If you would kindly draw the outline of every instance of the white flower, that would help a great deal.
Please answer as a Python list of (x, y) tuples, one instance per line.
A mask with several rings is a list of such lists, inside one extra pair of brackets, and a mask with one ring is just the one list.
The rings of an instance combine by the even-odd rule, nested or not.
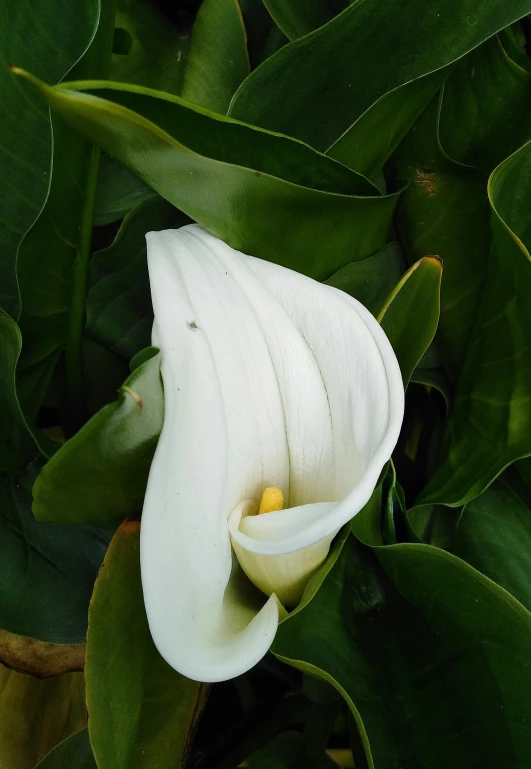
[[(163, 658), (186, 677), (202, 681), (222, 681), (246, 672), (262, 658), (272, 643), (283, 608), (278, 599), (292, 606), (297, 602), (309, 577), (326, 557), (332, 538), (367, 502), (396, 443), (403, 417), (404, 395), (400, 368), (385, 334), (370, 313), (350, 296), (285, 268), (237, 252), (195, 224), (179, 229), (148, 234), (148, 259), (155, 317), (153, 341), (161, 349), (165, 404), (164, 425), (150, 472), (141, 525), (141, 566), (146, 609), (152, 636)], [(265, 488), (277, 487), (283, 491), (287, 509), (253, 516)], [(240, 569), (238, 562), (263, 592), (258, 591)]]

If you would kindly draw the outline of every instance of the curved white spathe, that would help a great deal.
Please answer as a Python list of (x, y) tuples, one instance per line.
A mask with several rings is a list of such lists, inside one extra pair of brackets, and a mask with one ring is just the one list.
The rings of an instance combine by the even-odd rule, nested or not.
[[(297, 602), (308, 578), (322, 562), (337, 531), (366, 504), (397, 441), (403, 416), (404, 396), (401, 374), (393, 350), (376, 320), (360, 303), (339, 291), (274, 264), (238, 253), (197, 225), (148, 234), (148, 260), (155, 318), (154, 341), (161, 349), (165, 402), (164, 425), (150, 473), (141, 526), (141, 569), (146, 608), (152, 636), (163, 657), (184, 676), (201, 681), (220, 681), (243, 673), (260, 660), (272, 643), (282, 609), (276, 595), (266, 598), (246, 579), (232, 551), (231, 540), (243, 568), (266, 594), (273, 589), (287, 605)], [(281, 487), (288, 509), (257, 516), (249, 514), (267, 486)]]

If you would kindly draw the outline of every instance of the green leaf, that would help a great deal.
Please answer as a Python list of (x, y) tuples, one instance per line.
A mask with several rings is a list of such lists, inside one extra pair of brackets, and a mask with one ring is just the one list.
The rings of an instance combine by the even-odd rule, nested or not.
[(447, 67), (408, 82), (384, 95), (370, 107), (331, 145), (326, 154), (371, 179), (376, 176), (448, 76), (451, 68)]
[(34, 452), (34, 446), (29, 434), (19, 401), (16, 386), (15, 373), (20, 354), (22, 342), (20, 331), (14, 321), (0, 308), (0, 359), (3, 363), (0, 367), (0, 421), (3, 426), (3, 433), (0, 445), (0, 474), (20, 472)]
[(189, 39), (189, 30), (184, 26), (180, 27), (172, 24), (152, 0), (117, 0), (115, 29), (110, 79), (125, 82), (148, 86), (175, 94), (179, 93), (185, 68)]
[(82, 93), (83, 84), (54, 89), (40, 84), (38, 88), (53, 108), (146, 180), (164, 197), (201, 224), (239, 250), (288, 266), (318, 279), (325, 279), (345, 264), (369, 256), (384, 246), (397, 195), (362, 197), (364, 193), (377, 193), (367, 180), (299, 142), (243, 125), (193, 106), (167, 95), (126, 86), (90, 83), (91, 93)]
[(527, 504), (519, 494), (516, 486), (507, 475), (497, 481), (482, 494), (467, 504), (460, 519), (456, 537), (451, 551), (504, 588), (519, 600), (527, 609), (531, 611), (531, 588), (529, 578), (531, 567), (531, 512)]
[[(0, 752), (2, 769), (32, 769), (44, 756), (69, 735), (85, 727), (87, 721), (84, 693), (83, 673), (70, 673), (43, 679), (19, 673), (0, 665), (0, 709), (2, 716), (0, 723)], [(89, 765), (74, 763), (58, 764), (44, 761), (37, 766), (52, 769), (94, 769)]]
[(89, 271), (89, 284), (87, 298), (87, 313), (86, 332), (95, 339), (128, 359), (150, 344), (153, 315), (147, 266), (147, 250), (145, 236), (147, 232), (179, 227), (188, 222), (187, 218), (164, 200), (152, 194), (151, 198), (140, 205), (126, 217), (112, 245), (92, 256)]
[(490, 244), (489, 210), (484, 174), (453, 162), (441, 151), (437, 134), (437, 103), (435, 99), (399, 147), (391, 160), (390, 173), (410, 183), (401, 196), (397, 210), (397, 222), (400, 238), (409, 261), (413, 262), (428, 254), (436, 254), (442, 259), (444, 266), (444, 277), (441, 288), (440, 321), (437, 336), (437, 345), (445, 371), (452, 384), (457, 380), (477, 312)]
[(2, 255), (0, 275), (0, 306), (16, 318), (19, 311), (19, 300), (15, 269), (16, 252), (22, 238), (37, 217), (47, 198), (52, 154), (52, 139), (49, 115), (43, 105), (31, 104), (31, 93), (26, 85), (9, 72), (8, 64), (27, 67), (48, 81), (56, 82), (62, 79), (80, 57), (90, 42), (97, 24), (99, 9), (99, 0), (81, 0), (74, 4), (68, 0), (51, 0), (39, 7), (37, 20), (34, 5), (21, 4), (16, 0), (5, 0), (2, 11), (3, 21), (0, 32), (0, 91), (2, 106), (2, 119), (0, 123), (0, 151), (2, 170), (2, 191), (0, 207), (0, 251)]
[(459, 62), (445, 84), (441, 103), (439, 128), (441, 144), (445, 151), (453, 160), (472, 166), (490, 174), (496, 166), (531, 137), (531, 74), (525, 71), (508, 57), (498, 39), (493, 37)]
[(357, 299), (376, 316), (382, 308), (389, 294), (399, 281), (404, 271), (405, 265), (403, 252), (398, 242), (390, 242), (376, 254), (360, 261), (348, 264), (332, 275), (325, 283), (341, 290)]
[(184, 99), (222, 114), (226, 113), (232, 97), (242, 82), (249, 75), (250, 67), (243, 17), (237, 0), (203, 0), (198, 12), (193, 28), (181, 92)]
[(128, 213), (147, 199), (153, 197), (153, 190), (121, 164), (106, 154), (102, 153), (100, 163), (94, 215), (94, 224), (98, 226), (109, 224), (124, 218)]
[(42, 759), (42, 760), (34, 769), (77, 769), (97, 769), (96, 763), (93, 754), (88, 735), (88, 729), (84, 728), (76, 732), (61, 742)]
[(405, 386), (406, 387), (415, 368), (433, 340), (439, 319), (439, 300), (442, 271), (442, 263), (438, 257), (427, 256), (420, 260), (410, 268), (390, 295), (380, 312), (378, 318), (392, 345), (400, 365)]
[(297, 2), (297, 0), (264, 0), (264, 4), (279, 27), (290, 40), (294, 40), (307, 34), (322, 26), (347, 7), (348, 0), (308, 0), (304, 3)]
[(204, 704), (208, 687), (185, 678), (170, 667), (159, 654), (152, 641), (144, 609), (139, 560), (139, 522), (130, 522), (121, 526), (112, 541), (96, 583), (90, 609), (87, 642), (86, 680), (90, 738), (99, 769), (142, 769), (149, 766), (171, 769), (183, 766), (192, 734)]
[(497, 167), (489, 179), (489, 197), (492, 209), (493, 245), (488, 263), (478, 316), (456, 392), (453, 412), (446, 430), (443, 460), (421, 495), (419, 503), (463, 504), (479, 494), (514, 460), (531, 454), (531, 396), (529, 390), (531, 375), (531, 320), (528, 300), (531, 293), (531, 233), (529, 225), (528, 202), (531, 191), (531, 141)]
[(136, 367), (120, 390), (118, 400), (106, 406), (93, 417), (71, 438), (61, 448), (43, 468), (34, 486), (33, 512), (38, 520), (102, 524), (106, 525), (118, 522), (131, 515), (138, 514), (141, 509), (151, 462), (163, 421), (163, 396), (160, 375), (160, 355), (158, 354)]
[(0, 627), (14, 633), (53, 643), (80, 644), (85, 638), (88, 605), (96, 575), (101, 563), (108, 541), (108, 535), (106, 531), (75, 525), (68, 527), (50, 523), (37, 523), (31, 512), (31, 485), (36, 475), (33, 471), (29, 475), (0, 479), (0, 538), (2, 542), (2, 558), (0, 564)]
[(395, 764), (413, 769), (446, 769), (450, 766), (483, 769), (487, 766), (526, 766), (531, 756), (525, 721), (531, 702), (531, 673), (521, 660), (527, 660), (531, 633), (531, 616), (516, 600), (480, 573), (450, 554), (426, 545), (396, 545), (374, 549), (386, 573), (369, 550), (351, 539), (313, 600), (305, 608), (282, 623), (272, 648), (277, 656), (301, 670), (314, 673), (334, 684), (352, 709), (366, 753), (369, 768), (386, 769)]
[[(82, 423), (84, 416), (84, 392), (81, 353), (81, 335), (83, 326), (87, 274), (91, 242), (97, 177), (100, 152), (55, 115), (53, 120), (54, 158), (48, 197), (39, 217), (24, 239), (19, 249), (17, 267), (22, 304), (20, 322), (24, 343), (20, 363), (21, 375), (35, 379), (40, 386), (40, 392), (33, 386), (33, 401), (28, 417), (33, 418), (39, 407), (59, 357), (65, 349), (66, 391), (64, 396), (67, 418), (67, 428), (73, 430)], [(114, 0), (103, 0), (96, 34), (87, 51), (71, 73), (77, 77), (103, 77), (107, 75), (114, 24)]]
[[(230, 114), (247, 122), (296, 137), (323, 151), (327, 149), (368, 109), (385, 94), (412, 80), (447, 66), (520, 17), (531, 11), (530, 0), (517, 0), (509, 5), (492, 0), (435, 0), (428, 5), (422, 0), (411, 0), (406, 4), (366, 0), (355, 2), (325, 26), (286, 46), (265, 62), (243, 83), (232, 102)], [(430, 45), (419, 45), (419, 41), (428, 41)]]

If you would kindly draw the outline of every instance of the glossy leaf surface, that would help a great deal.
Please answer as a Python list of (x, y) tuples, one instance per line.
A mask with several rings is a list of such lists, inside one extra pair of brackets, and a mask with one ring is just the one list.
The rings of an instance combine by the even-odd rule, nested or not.
[(527, 140), (531, 134), (531, 112), (529, 108), (531, 97), (531, 74), (525, 71), (507, 56), (498, 38), (494, 37), (460, 61), (454, 69), (445, 84), (440, 112), (439, 128), (441, 144), (445, 152), (455, 161), (478, 168), (488, 174)]
[(180, 227), (189, 221), (169, 203), (153, 195), (127, 216), (111, 246), (93, 255), (90, 264), (87, 300), (87, 313), (86, 332), (110, 349), (130, 359), (141, 349), (150, 345), (153, 318), (146, 253), (146, 232)]
[(114, 42), (110, 76), (112, 80), (150, 86), (171, 93), (179, 93), (185, 68), (189, 39), (189, 30), (172, 23), (153, 2), (145, 2), (141, 0), (117, 0)]
[(120, 390), (118, 400), (102, 409), (74, 436), (68, 440), (44, 467), (38, 477), (33, 490), (33, 512), (38, 520), (43, 521), (113, 524), (140, 512), (152, 458), (162, 425), (163, 415), (163, 396), (160, 375), (160, 356), (157, 354), (139, 365), (128, 378)]
[(226, 113), (232, 97), (244, 79), (248, 76), (250, 68), (243, 17), (237, 0), (204, 0), (199, 9), (192, 32), (183, 82), (180, 94), (184, 99), (222, 114)]
[(400, 365), (405, 387), (407, 385), (415, 368), (423, 356), (434, 337), (439, 318), (439, 300), (442, 271), (442, 262), (436, 257), (426, 256), (410, 268), (390, 295), (380, 312), (378, 318), (392, 345)]
[(157, 769), (177, 769), (183, 765), (190, 738), (206, 697), (207, 687), (185, 678), (172, 669), (160, 656), (152, 641), (144, 609), (139, 560), (139, 523), (131, 522), (121, 526), (112, 541), (96, 584), (90, 608), (87, 653), (86, 675), (90, 738), (99, 769), (142, 769), (147, 766)]
[(531, 376), (529, 295), (531, 290), (531, 260), (528, 249), (531, 245), (527, 204), (530, 191), (531, 147), (529, 142), (502, 163), (492, 174), (489, 181), (489, 194), (492, 211), (493, 243), (476, 323), (457, 390), (454, 410), (447, 429), (444, 460), (421, 495), (421, 503), (461, 504), (481, 493), (506, 466), (516, 459), (531, 454), (531, 394), (528, 386)]
[(31, 5), (22, 5), (16, 0), (9, 0), (3, 5), (0, 38), (1, 63), (0, 70), (0, 90), (3, 116), (0, 122), (0, 163), (2, 171), (2, 193), (0, 207), (0, 248), (2, 255), (0, 285), (0, 305), (16, 318), (19, 310), (19, 300), (15, 272), (16, 251), (24, 234), (34, 222), (46, 200), (50, 178), (52, 143), (50, 120), (46, 108), (34, 103), (27, 86), (10, 73), (7, 65), (25, 66), (50, 82), (60, 81), (82, 55), (95, 31), (99, 10), (99, 0), (82, 0), (74, 5), (68, 0), (55, 0), (39, 5), (39, 20), (35, 24), (35, 8)]
[[(69, 673), (46, 679), (40, 679), (11, 670), (0, 665), (0, 708), (2, 715), (0, 722), (0, 751), (2, 769), (32, 769), (48, 752), (69, 735), (86, 726), (87, 721), (84, 694), (84, 682), (82, 673)], [(82, 766), (63, 764), (61, 769), (86, 769)]]
[(84, 728), (76, 732), (57, 745), (53, 750), (49, 752), (37, 766), (36, 769), (73, 769), (97, 769), (88, 734), (88, 729)]
[(519, 600), (527, 609), (531, 610), (531, 589), (528, 575), (531, 567), (531, 512), (527, 503), (518, 489), (518, 485), (511, 482), (509, 476), (505, 476), (497, 481), (482, 494), (467, 504), (460, 518), (456, 536), (452, 548), (454, 553), (503, 587)]
[[(397, 195), (361, 197), (359, 192), (377, 192), (364, 178), (299, 143), (208, 114), (169, 97), (117, 87), (110, 89), (102, 85), (94, 91), (105, 99), (69, 89), (51, 89), (41, 86), (41, 92), (63, 116), (128, 165), (164, 197), (201, 224), (239, 250), (291, 267), (318, 279), (324, 279), (345, 264), (369, 256), (384, 246)], [(123, 139), (124, 135), (134, 138), (132, 153)], [(165, 132), (180, 131), (175, 139)], [(143, 117), (125, 107), (134, 107)]]
[(328, 279), (326, 283), (347, 293), (362, 302), (376, 317), (379, 313), (392, 290), (400, 280), (401, 276), (405, 269), (404, 255), (400, 246), (397, 242), (390, 242), (378, 253), (361, 261), (346, 265)]
[(471, 330), (475, 320), (490, 247), (490, 212), (484, 175), (475, 169), (466, 168), (450, 160), (440, 149), (437, 132), (437, 100), (434, 100), (400, 146), (391, 160), (391, 173), (409, 183), (400, 199), (397, 211), (397, 223), (400, 236), (408, 261), (413, 262), (428, 254), (436, 254), (442, 259), (444, 266), (444, 277), (441, 288), (440, 322), (437, 337), (437, 344), (446, 373), (455, 383), (463, 362)]
[(303, 36), (322, 26), (347, 7), (348, 0), (309, 0), (304, 3), (300, 3), (295, 0), (264, 0), (267, 9), (280, 28), (289, 39), (293, 40)]
[(31, 485), (34, 475), (27, 477), (1, 478), (1, 503), (0, 530), (2, 545), (2, 558), (0, 564), (0, 627), (14, 633), (54, 643), (82, 643), (85, 638), (88, 604), (95, 578), (107, 546), (108, 536), (105, 531), (79, 526), (66, 527), (51, 523), (41, 524), (36, 522), (31, 511)]
[[(338, 688), (351, 706), (367, 755), (368, 766), (386, 769), (394, 763), (413, 769), (440, 768), (455, 764), (480, 769), (497, 761), (522, 766), (530, 759), (524, 719), (529, 703), (529, 673), (521, 668), (531, 632), (531, 615), (507, 593), (460, 560), (436, 548), (423, 545), (397, 545), (379, 548), (375, 551), (384, 568), (385, 575), (371, 552), (351, 540), (313, 600), (281, 625), (272, 650), (298, 668), (322, 676)], [(418, 723), (422, 723), (422, 735), (419, 739)]]
[[(309, 35), (286, 46), (261, 66), (243, 83), (232, 103), (230, 114), (249, 123), (297, 137), (322, 150), (326, 150), (369, 108), (386, 93), (408, 82), (448, 65), (518, 18), (531, 11), (531, 3), (525, 0), (502, 6), (497, 0), (437, 0), (427, 5), (421, 0), (411, 0), (407, 3), (382, 3), (377, 0), (366, 0), (351, 5), (332, 21)], [(430, 45), (419, 45), (420, 40), (430, 40)]]

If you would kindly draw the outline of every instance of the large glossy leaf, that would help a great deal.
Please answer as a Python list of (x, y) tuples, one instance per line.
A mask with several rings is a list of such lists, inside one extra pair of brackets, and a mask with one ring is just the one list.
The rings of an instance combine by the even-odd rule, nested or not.
[(410, 268), (392, 292), (378, 315), (378, 319), (390, 340), (400, 365), (405, 387), (407, 385), (415, 368), (423, 356), (434, 337), (439, 318), (439, 300), (442, 271), (442, 263), (438, 257), (427, 256), (420, 260)]
[(88, 605), (95, 578), (107, 546), (108, 534), (104, 531), (76, 525), (68, 527), (50, 523), (36, 523), (31, 511), (31, 485), (36, 476), (32, 475), (1, 479), (0, 494), (0, 535), (1, 547), (0, 574), (0, 627), (17, 634), (53, 643), (77, 644), (85, 640)]
[(511, 60), (505, 52), (498, 38), (494, 37), (464, 58), (456, 66), (445, 84), (441, 106), (439, 127), (441, 144), (445, 152), (453, 159), (461, 163), (473, 166), (490, 174), (496, 166), (511, 154), (531, 136), (531, 75)]
[(490, 212), (484, 175), (474, 169), (466, 168), (450, 160), (441, 150), (437, 134), (437, 104), (434, 100), (392, 158), (391, 169), (395, 176), (410, 182), (401, 197), (397, 211), (397, 222), (400, 236), (408, 261), (413, 262), (428, 254), (436, 254), (443, 260), (444, 276), (441, 288), (441, 315), (437, 338), (438, 349), (446, 372), (453, 382), (458, 378), (471, 330), (475, 320), (490, 247)]
[(380, 98), (397, 87), (448, 65), (518, 18), (531, 11), (529, 0), (518, 0), (508, 5), (491, 0), (435, 0), (428, 5), (421, 0), (410, 0), (406, 3), (365, 0), (353, 4), (325, 26), (286, 46), (263, 64), (242, 84), (232, 103), (230, 114), (245, 121), (297, 137), (322, 150), (326, 150), (368, 109)]
[(106, 153), (102, 153), (99, 171), (94, 216), (94, 224), (99, 226), (115, 222), (123, 218), (131, 211), (147, 199), (153, 197), (153, 190), (120, 163), (107, 155)]
[(363, 303), (376, 317), (379, 313), (392, 290), (400, 280), (401, 276), (405, 269), (405, 263), (403, 253), (399, 243), (395, 242), (390, 242), (376, 254), (363, 260), (349, 264), (342, 268), (331, 276), (326, 283), (349, 294)]
[(326, 154), (371, 179), (376, 176), (448, 76), (452, 67), (446, 67), (422, 77), (411, 81), (387, 93), (379, 99), (365, 112), (331, 145)]
[(293, 268), (319, 279), (325, 279), (345, 264), (369, 256), (384, 246), (397, 196), (360, 197), (358, 193), (377, 192), (364, 178), (298, 142), (249, 127), (193, 107), (173, 97), (125, 86), (108, 87), (102, 83), (89, 94), (70, 88), (53, 89), (40, 85), (40, 91), (55, 109), (148, 181), (160, 194), (208, 229), (240, 250)]
[(117, 0), (115, 30), (110, 76), (114, 80), (148, 86), (172, 93), (179, 93), (185, 68), (189, 39), (189, 29), (171, 23), (167, 17), (160, 11), (156, 3), (146, 0)]
[(142, 769), (149, 767), (164, 769), (178, 769), (183, 765), (193, 731), (205, 700), (208, 687), (185, 678), (172, 669), (160, 656), (152, 641), (144, 608), (140, 574), (139, 549), (139, 523), (132, 522), (121, 526), (112, 541), (96, 584), (90, 607), (86, 672), (90, 738), (99, 769)]
[[(36, 413), (60, 354), (65, 348), (66, 391), (65, 396), (68, 427), (73, 430), (82, 423), (84, 416), (84, 388), (81, 351), (81, 337), (84, 320), (84, 306), (100, 150), (54, 115), (54, 160), (48, 197), (42, 212), (20, 246), (17, 265), (22, 306), (20, 322), (24, 343), (20, 364), (21, 376), (34, 379), (40, 386), (40, 396), (33, 386), (34, 401), (31, 405), (30, 417)], [(114, 0), (102, 0), (97, 32), (87, 52), (77, 64), (72, 73), (74, 77), (106, 77), (110, 63), (115, 7)]]
[(483, 769), (487, 766), (526, 766), (531, 756), (525, 721), (530, 703), (530, 673), (521, 662), (527, 659), (531, 633), (531, 616), (514, 598), (460, 559), (427, 545), (397, 545), (375, 548), (386, 574), (368, 549), (351, 540), (311, 603), (281, 624), (272, 649), (279, 657), (305, 671), (315, 673), (336, 686), (351, 706), (366, 752), (368, 766), (383, 769), (396, 765), (416, 769), (445, 769), (449, 766)]
[(180, 96), (194, 103), (223, 114), (227, 112), (232, 96), (249, 73), (250, 67), (243, 17), (237, 0), (203, 0), (194, 24)]
[(35, 769), (97, 769), (88, 734), (88, 729), (84, 728), (76, 732), (61, 742), (45, 756)]
[[(2, 714), (0, 721), (0, 753), (2, 769), (33, 769), (36, 763), (59, 743), (71, 734), (85, 727), (87, 722), (84, 692), (83, 673), (69, 673), (46, 679), (40, 679), (10, 670), (0, 664), (0, 710)], [(72, 764), (62, 764), (61, 769), (86, 769), (82, 765)]]
[(160, 375), (160, 356), (157, 354), (139, 365), (122, 386), (117, 401), (106, 406), (87, 422), (80, 431), (70, 438), (43, 468), (34, 486), (33, 512), (38, 520), (45, 521), (109, 524), (119, 522), (128, 516), (140, 513), (151, 462), (163, 421), (163, 396)]
[(301, 3), (296, 0), (264, 0), (264, 3), (275, 21), (289, 39), (294, 40), (307, 34), (322, 26), (347, 7), (349, 0), (311, 0)]
[(128, 215), (124, 221), (112, 245), (93, 255), (90, 263), (87, 299), (87, 314), (86, 331), (98, 341), (130, 360), (141, 349), (150, 345), (153, 316), (147, 267), (146, 244), (145, 236), (147, 232), (179, 227), (190, 221), (162, 198), (152, 196)]
[(67, 0), (53, 0), (39, 5), (37, 24), (35, 6), (13, 0), (6, 0), (2, 9), (2, 23), (0, 33), (0, 100), (2, 105), (0, 124), (0, 162), (2, 182), (2, 191), (0, 207), (0, 250), (2, 254), (0, 276), (0, 305), (16, 318), (19, 310), (19, 301), (15, 270), (16, 252), (22, 237), (35, 220), (45, 202), (48, 192), (52, 151), (52, 140), (49, 116), (43, 105), (35, 104), (26, 85), (9, 72), (8, 64), (24, 66), (49, 81), (56, 82), (62, 79), (84, 52), (95, 31), (99, 10), (99, 0), (81, 0), (74, 4)]
[(466, 505), (460, 518), (456, 536), (452, 546), (452, 552), (485, 574), (507, 590), (521, 602), (527, 609), (531, 610), (531, 586), (529, 578), (531, 567), (531, 510), (518, 491), (518, 485), (507, 475), (497, 481), (482, 494)]
[(531, 320), (528, 300), (531, 289), (531, 235), (529, 227), (528, 202), (531, 191), (531, 143), (528, 143), (497, 167), (489, 179), (489, 194), (492, 211), (493, 246), (489, 261), (477, 319), (456, 393), (454, 408), (448, 427), (443, 461), (423, 492), (420, 501), (424, 503), (462, 504), (482, 492), (505, 467), (516, 459), (531, 454), (531, 394), (528, 386), (531, 376)]

